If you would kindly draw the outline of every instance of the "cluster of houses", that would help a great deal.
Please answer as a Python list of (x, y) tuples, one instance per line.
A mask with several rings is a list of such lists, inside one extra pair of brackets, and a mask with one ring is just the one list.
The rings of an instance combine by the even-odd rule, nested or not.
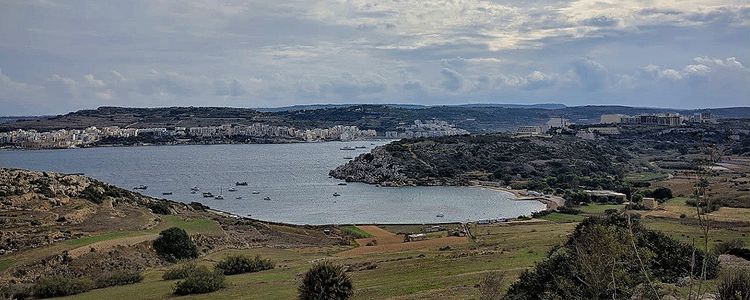
[[(621, 133), (617, 126), (638, 125), (663, 126), (675, 127), (690, 123), (716, 123), (716, 120), (710, 112), (703, 112), (689, 116), (685, 116), (675, 113), (642, 114), (631, 116), (620, 114), (605, 114), (601, 116), (599, 124), (604, 126), (599, 126), (582, 129), (577, 132), (576, 136), (583, 139), (594, 139), (600, 135), (616, 135)], [(516, 129), (515, 136), (519, 137), (538, 136), (543, 136), (551, 130), (561, 131), (569, 128), (572, 123), (567, 119), (560, 117), (552, 117), (544, 125), (528, 126), (522, 126)]]
[(275, 126), (259, 123), (248, 125), (227, 124), (219, 126), (194, 127), (152, 128), (120, 128), (116, 126), (99, 128), (95, 127), (89, 127), (85, 129), (75, 129), (69, 130), (63, 129), (45, 132), (39, 132), (35, 130), (26, 130), (20, 129), (8, 132), (0, 132), (0, 145), (11, 145), (26, 148), (67, 148), (83, 146), (95, 143), (104, 138), (127, 138), (136, 137), (148, 134), (159, 136), (172, 136), (188, 138), (193, 137), (228, 137), (240, 135), (254, 137), (285, 138), (309, 141), (334, 140), (346, 141), (371, 138), (377, 137), (377, 132), (373, 130), (361, 130), (355, 126), (347, 126), (339, 125), (328, 128), (300, 129), (283, 126)]
[(454, 125), (444, 121), (438, 120), (415, 120), (413, 124), (409, 125), (402, 123), (398, 126), (396, 131), (385, 131), (385, 137), (393, 139), (428, 137), (434, 137), (469, 134), (469, 132), (463, 129), (457, 128)]

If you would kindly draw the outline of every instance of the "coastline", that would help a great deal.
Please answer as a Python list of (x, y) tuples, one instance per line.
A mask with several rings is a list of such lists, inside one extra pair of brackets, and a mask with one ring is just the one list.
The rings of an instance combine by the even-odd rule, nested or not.
[(503, 187), (496, 183), (493, 182), (471, 181), (472, 186), (480, 187), (498, 191), (502, 191), (511, 193), (515, 196), (512, 200), (519, 201), (538, 201), (546, 205), (546, 211), (556, 211), (560, 207), (564, 206), (565, 200), (558, 196), (549, 195), (541, 196), (526, 196), (527, 190), (510, 189), (506, 187)]

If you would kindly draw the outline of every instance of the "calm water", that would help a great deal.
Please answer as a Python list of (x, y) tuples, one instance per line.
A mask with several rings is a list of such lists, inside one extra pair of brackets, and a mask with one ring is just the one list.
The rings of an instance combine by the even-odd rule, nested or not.
[[(217, 209), (262, 220), (301, 224), (359, 223), (417, 223), (462, 221), (504, 217), (514, 217), (543, 209), (544, 205), (535, 201), (513, 201), (512, 194), (470, 187), (406, 187), (392, 188), (356, 183), (340, 186), (341, 181), (328, 176), (328, 171), (347, 161), (344, 157), (355, 157), (373, 147), (369, 142), (331, 142), (272, 145), (203, 145), (131, 147), (20, 151), (0, 151), (0, 166), (71, 173), (82, 172), (86, 175), (125, 188), (147, 185), (148, 189), (140, 192), (152, 196), (184, 202), (196, 201)], [(203, 198), (201, 192), (222, 193), (226, 200)], [(249, 186), (238, 186), (236, 192), (227, 191), (237, 181), (247, 181)], [(352, 151), (339, 150), (345, 146), (365, 146), (369, 148)], [(189, 193), (192, 186), (199, 186), (201, 191), (196, 194)], [(171, 196), (163, 196), (162, 192), (173, 192)], [(441, 219), (436, 214), (445, 214)], [(262, 200), (270, 196), (270, 201)]]

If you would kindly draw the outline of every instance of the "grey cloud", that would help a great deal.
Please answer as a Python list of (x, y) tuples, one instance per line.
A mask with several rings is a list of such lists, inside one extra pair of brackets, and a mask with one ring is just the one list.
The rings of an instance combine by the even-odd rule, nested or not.
[(588, 58), (580, 58), (575, 60), (571, 64), (572, 68), (579, 82), (584, 89), (590, 91), (602, 89), (606, 86), (608, 78), (608, 73), (605, 67), (599, 63)]
[(587, 19), (586, 19), (582, 21), (582, 24), (590, 26), (601, 27), (609, 27), (614, 26), (618, 24), (617, 20), (609, 17), (603, 16), (599, 16)]
[(441, 87), (448, 91), (454, 92), (462, 88), (463, 82), (463, 76), (459, 73), (451, 69), (447, 68), (443, 68), (440, 73), (444, 77), (440, 84)]
[(248, 92), (244, 88), (240, 82), (234, 79), (228, 81), (222, 80), (214, 80), (214, 94), (220, 96), (230, 96), (235, 97), (244, 95)]

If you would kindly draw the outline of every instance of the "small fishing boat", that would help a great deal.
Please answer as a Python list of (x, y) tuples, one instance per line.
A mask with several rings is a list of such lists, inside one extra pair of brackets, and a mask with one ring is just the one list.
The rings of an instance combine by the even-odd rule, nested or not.
[(229, 188), (228, 191), (231, 192), (235, 192), (238, 190), (235, 188)]
[(348, 146), (340, 148), (340, 150), (356, 150), (356, 148), (355, 147)]
[(444, 217), (444, 214), (440, 213), (442, 214), (438, 214), (435, 216), (441, 218)]
[(235, 199), (240, 200), (242, 199), (241, 195), (240, 197), (236, 197)]
[(222, 195), (218, 195), (214, 197), (216, 200), (224, 200), (224, 197)]
[(171, 195), (174, 193), (170, 192), (163, 192), (162, 195)]
[(189, 192), (192, 194), (196, 194), (198, 192), (194, 191)]
[(199, 187), (195, 186), (191, 188), (191, 191), (198, 191), (201, 189)]
[(364, 146), (357, 146), (354, 148), (359, 149), (365, 149), (368, 147)]
[(336, 192), (337, 193), (333, 193), (334, 198), (335, 197), (338, 197), (342, 195), (340, 194)]
[(260, 194), (260, 192), (258, 191), (252, 191), (252, 194)]
[(145, 190), (149, 187), (145, 185), (140, 185), (139, 186), (132, 188), (134, 189)]
[(214, 197), (212, 193), (210, 192), (205, 192), (201, 194), (203, 195), (201, 196), (208, 198)]
[(342, 158), (345, 159), (349, 160), (353, 159), (353, 157), (347, 156)]
[(338, 183), (339, 186), (345, 186), (348, 184), (346, 183), (341, 182), (343, 183)]
[(247, 186), (248, 184), (248, 183), (244, 181), (242, 182), (236, 182), (235, 185), (238, 186)]
[(269, 197), (264, 197), (263, 201), (264, 200), (269, 201), (272, 199)]

